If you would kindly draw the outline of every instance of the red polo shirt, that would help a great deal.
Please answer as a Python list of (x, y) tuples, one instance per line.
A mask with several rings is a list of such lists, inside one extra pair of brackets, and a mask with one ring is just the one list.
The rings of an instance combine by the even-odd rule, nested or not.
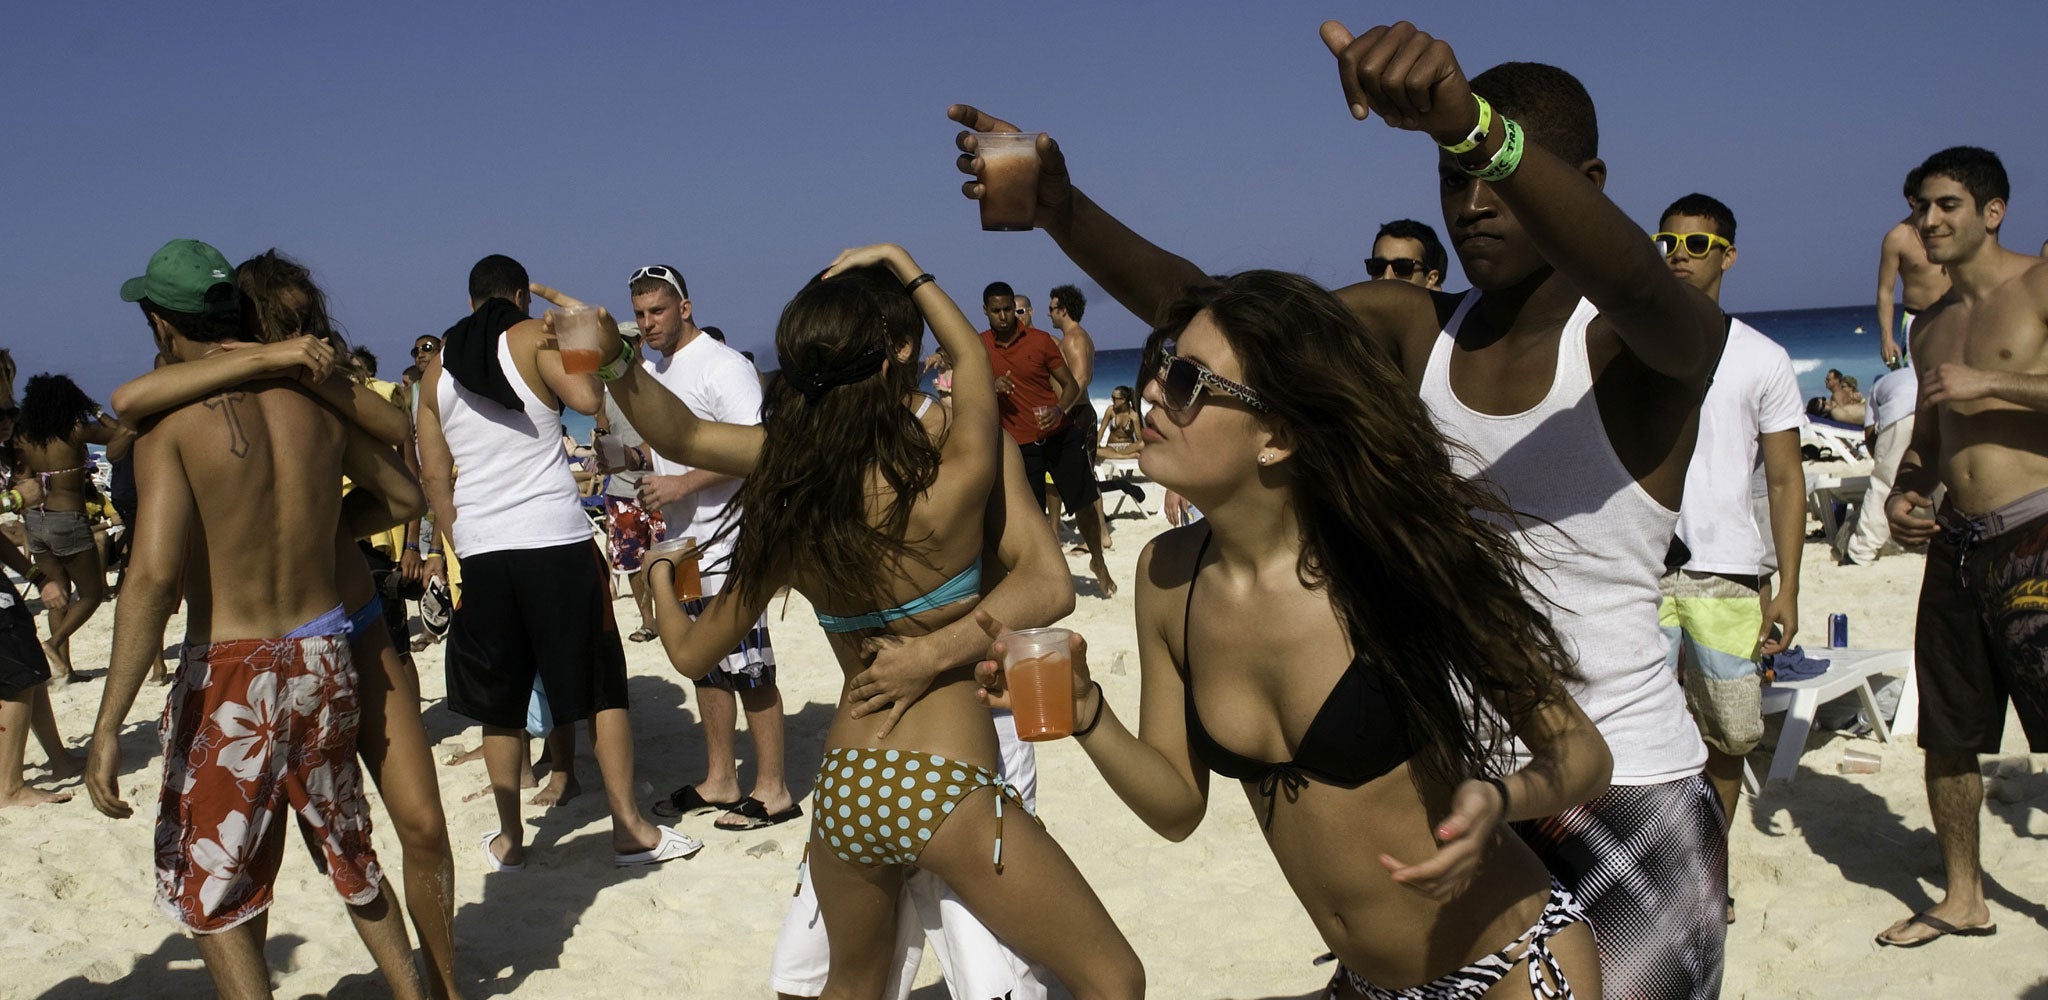
[(1051, 427), (1040, 429), (1034, 411), (1039, 406), (1059, 407), (1059, 397), (1051, 372), (1067, 366), (1059, 345), (1046, 331), (1027, 327), (1006, 345), (999, 345), (992, 330), (984, 330), (980, 336), (990, 355), (996, 379), (1009, 375), (1013, 384), (1012, 392), (997, 395), (1002, 426), (1018, 445), (1032, 444), (1061, 429), (1068, 421), (1063, 411)]

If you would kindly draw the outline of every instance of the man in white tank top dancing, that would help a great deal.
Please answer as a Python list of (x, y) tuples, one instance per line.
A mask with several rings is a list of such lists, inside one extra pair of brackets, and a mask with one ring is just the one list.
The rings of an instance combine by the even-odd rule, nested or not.
[(519, 796), (528, 702), (538, 682), (558, 727), (588, 718), (612, 820), (612, 842), (617, 866), (653, 864), (691, 855), (702, 843), (668, 827), (656, 827), (640, 814), (635, 798), (624, 654), (608, 598), (603, 557), (596, 546), (560, 445), (562, 405), (593, 415), (602, 404), (602, 390), (593, 376), (567, 374), (545, 324), (529, 318), (530, 284), (525, 268), (507, 256), (491, 255), (474, 266), (468, 284), (473, 312), (443, 336), (443, 350), (426, 368), (416, 420), (422, 480), (437, 526), (464, 564), (464, 593), (450, 630), (446, 660), (448, 707), (484, 727), (484, 755), (500, 823), (481, 835), (481, 861), (489, 871), (515, 872), (525, 868), (525, 850)]
[[(1597, 933), (1607, 995), (1639, 998), (1717, 996), (1722, 976), (1726, 867), (1721, 810), (1702, 772), (1706, 753), (1675, 676), (1665, 668), (1657, 583), (1675, 524), (1701, 401), (1724, 340), (1724, 318), (1717, 305), (1670, 274), (1647, 235), (1600, 192), (1605, 179), (1592, 100), (1571, 75), (1549, 66), (1510, 62), (1468, 83), (1448, 46), (1403, 23), (1353, 36), (1333, 21), (1322, 30), (1353, 112), (1434, 137), (1445, 224), (1475, 293), (1452, 297), (1391, 280), (1354, 285), (1338, 291), (1392, 355), (1449, 435), (1470, 447), (1461, 467), (1496, 484), (1525, 519), (1514, 527), (1534, 565), (1531, 574), (1588, 680), (1575, 693), (1614, 755), (1614, 787), (1582, 808), (1517, 829), (1588, 910)], [(1049, 138), (1041, 140), (1038, 223), (1096, 281), (1140, 317), (1154, 319), (1202, 270), (1137, 236), (1071, 186), (1064, 157)], [(1009, 124), (956, 104), (948, 115), (977, 131), (1014, 130)], [(983, 166), (963, 132), (958, 168), (973, 175)], [(977, 178), (962, 189), (971, 199), (983, 193)]]

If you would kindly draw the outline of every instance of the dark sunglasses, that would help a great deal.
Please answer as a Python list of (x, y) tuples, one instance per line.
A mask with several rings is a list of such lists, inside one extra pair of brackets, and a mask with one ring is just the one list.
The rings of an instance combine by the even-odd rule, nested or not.
[(1424, 269), (1421, 261), (1409, 258), (1386, 258), (1374, 256), (1366, 259), (1365, 264), (1369, 275), (1375, 279), (1380, 278), (1391, 268), (1397, 278), (1405, 280), (1410, 278)]
[(440, 349), (442, 344), (438, 341), (428, 341), (415, 345), (411, 352), (413, 357), (417, 357), (423, 354), (431, 353)]
[(1161, 404), (1174, 414), (1192, 411), (1205, 387), (1237, 399), (1261, 412), (1271, 412), (1271, 407), (1250, 388), (1221, 376), (1199, 364), (1173, 353), (1175, 345), (1169, 342), (1161, 352), (1156, 377), (1161, 389)]

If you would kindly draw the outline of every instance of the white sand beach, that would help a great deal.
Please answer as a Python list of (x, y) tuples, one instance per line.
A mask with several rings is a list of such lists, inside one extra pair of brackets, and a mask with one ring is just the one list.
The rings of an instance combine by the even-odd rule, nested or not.
[[(1740, 920), (1728, 930), (1727, 998), (2048, 997), (2048, 772), (2048, 757), (2028, 759), (2015, 721), (1982, 821), (1983, 858), (1998, 935), (1900, 951), (1875, 946), (1874, 933), (1934, 899), (1942, 877), (1914, 745), (1815, 731), (1795, 783), (1774, 785), (1735, 817), (1731, 877)], [(462, 801), (486, 782), (481, 762), (439, 769), (458, 864), (458, 964), (474, 997), (770, 997), (765, 973), (808, 829), (803, 822), (743, 834), (714, 830), (711, 815), (680, 822), (709, 846), (695, 858), (647, 871), (612, 868), (603, 805), (587, 744), (580, 765), (585, 794), (554, 809), (528, 809), (533, 849), (525, 873), (484, 875), (475, 836), (495, 821), (488, 800)], [(1181, 845), (1158, 839), (1121, 805), (1076, 746), (1064, 741), (1039, 747), (1039, 805), (1045, 822), (1094, 885), (1144, 961), (1153, 997), (1286, 998), (1313, 996), (1330, 972), (1310, 961), (1325, 950), (1280, 875), (1239, 792), (1218, 781), (1208, 821)], [(208, 996), (211, 987), (193, 945), (152, 905), (151, 822), (161, 767), (154, 728), (164, 689), (146, 688), (124, 733), (124, 791), (139, 812), (124, 822), (101, 817), (74, 780), (74, 801), (0, 813), (0, 953), (8, 957), (0, 998)], [(301, 848), (288, 849), (267, 948), (281, 997), (372, 997), (385, 993), (338, 900)], [(1824, 647), (1828, 613), (1849, 613), (1857, 647), (1909, 646), (1922, 559), (1900, 554), (1866, 567), (1836, 567), (1818, 542), (1807, 545), (1801, 644)], [(652, 643), (628, 644), (642, 801), (701, 774), (702, 749), (688, 688)], [(793, 597), (772, 622), (788, 714), (792, 789), (806, 796), (841, 679), (804, 601)], [(1088, 635), (1096, 673), (1119, 710), (1134, 711), (1139, 687), (1129, 586), (1106, 602), (1086, 583), (1068, 625)], [(419, 656), (437, 759), (476, 744), (476, 733), (441, 706), (441, 646)], [(105, 683), (98, 679), (53, 692), (61, 727), (72, 746), (83, 746)], [(1141, 545), (1166, 525), (1152, 517), (1117, 519), (1111, 567), (1129, 582)], [(104, 669), (114, 617), (110, 606), (73, 643), (79, 666)], [(1878, 773), (1838, 775), (1838, 760), (1851, 747), (1882, 757)], [(917, 997), (947, 996), (928, 957)], [(380, 829), (377, 846), (388, 869), (399, 863), (396, 841)], [(30, 743), (31, 781), (38, 779), (42, 754)]]

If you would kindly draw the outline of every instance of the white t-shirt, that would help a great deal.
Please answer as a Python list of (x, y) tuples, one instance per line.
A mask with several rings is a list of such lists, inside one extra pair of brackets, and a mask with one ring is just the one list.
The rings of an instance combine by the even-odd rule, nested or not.
[[(646, 369), (702, 419), (738, 424), (759, 425), (762, 397), (759, 375), (753, 365), (737, 351), (701, 333), (673, 354), (644, 362)], [(730, 502), (740, 488), (737, 480), (717, 484), (662, 508), (665, 538), (695, 536), (703, 552), (701, 567), (704, 593), (707, 597), (720, 591), (736, 537), (732, 534), (712, 540), (727, 524)], [(653, 475), (672, 476), (690, 472), (693, 468), (652, 453), (651, 462)]]
[(1917, 401), (1917, 376), (1911, 367), (1904, 367), (1881, 376), (1874, 382), (1866, 396), (1866, 427), (1885, 428), (1914, 414)]
[(1686, 474), (1684, 498), (1676, 530), (1692, 555), (1685, 568), (1693, 571), (1747, 575), (1757, 574), (1766, 554), (1766, 540), (1760, 532), (1751, 511), (1751, 472), (1758, 459), (1758, 435), (1797, 429), (1803, 421), (1803, 406), (1788, 354), (1782, 347), (1738, 319), (1730, 327), (1725, 347), (1701, 407), (1697, 442)]

